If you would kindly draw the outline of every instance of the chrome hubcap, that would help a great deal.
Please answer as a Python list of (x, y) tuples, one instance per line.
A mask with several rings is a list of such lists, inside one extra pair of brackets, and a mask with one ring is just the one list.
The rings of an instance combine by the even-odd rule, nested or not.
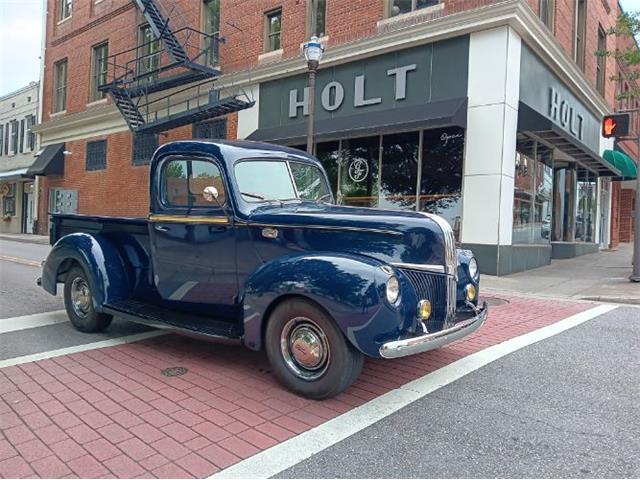
[(86, 281), (82, 278), (78, 277), (73, 280), (71, 287), (71, 302), (75, 314), (82, 318), (86, 317), (90, 310), (91, 306), (91, 295), (89, 287)]
[(325, 334), (317, 324), (308, 318), (298, 317), (289, 321), (282, 330), (281, 339), (281, 349), (282, 355), (289, 370), (301, 379), (311, 381), (320, 378), (327, 370), (329, 363), (329, 345)]

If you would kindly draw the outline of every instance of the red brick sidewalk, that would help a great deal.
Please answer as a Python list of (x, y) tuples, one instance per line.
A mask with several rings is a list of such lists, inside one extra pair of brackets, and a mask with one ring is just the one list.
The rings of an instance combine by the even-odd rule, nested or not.
[[(0, 477), (95, 478), (130, 477), (165, 478), (205, 477), (354, 408), (378, 396), (474, 352), (548, 325), (590, 308), (590, 304), (497, 295), (510, 303), (492, 308), (487, 324), (472, 337), (437, 351), (393, 361), (369, 360), (356, 384), (345, 393), (331, 400), (316, 402), (297, 397), (282, 389), (271, 376), (264, 356), (241, 348), (213, 345), (173, 335), (169, 335), (138, 343), (89, 351), (8, 368), (0, 369)], [(179, 377), (165, 377), (159, 371), (174, 366), (187, 367), (188, 373)]]

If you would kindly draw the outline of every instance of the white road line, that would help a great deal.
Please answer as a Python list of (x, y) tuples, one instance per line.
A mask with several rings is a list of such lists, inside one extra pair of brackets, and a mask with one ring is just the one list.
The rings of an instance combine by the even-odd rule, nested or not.
[(62, 323), (67, 322), (68, 318), (64, 310), (55, 311), (10, 318), (0, 319), (0, 334), (27, 329)]
[(23, 356), (5, 360), (0, 360), (0, 369), (11, 366), (23, 364), (40, 360), (52, 358), (90, 350), (120, 345), (139, 341), (168, 334), (168, 332), (160, 330), (156, 330), (138, 334), (121, 337), (80, 345), (44, 352)]
[(612, 305), (601, 305), (535, 331), (504, 342), (463, 358), (436, 371), (377, 398), (321, 425), (261, 452), (208, 478), (269, 478), (307, 459), (313, 455), (335, 444), (377, 422), (415, 401), (508, 354), (558, 334), (617, 308)]

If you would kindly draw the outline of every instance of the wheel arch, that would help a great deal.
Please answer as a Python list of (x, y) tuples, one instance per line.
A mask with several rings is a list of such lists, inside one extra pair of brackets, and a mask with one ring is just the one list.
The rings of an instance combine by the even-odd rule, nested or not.
[(97, 311), (112, 298), (126, 295), (129, 288), (129, 282), (122, 259), (113, 245), (104, 238), (83, 233), (74, 233), (61, 238), (54, 246), (48, 256), (43, 266), (42, 285), (45, 290), (54, 295), (57, 293), (57, 284), (65, 281), (67, 273), (76, 265), (83, 269), (88, 278), (93, 295), (94, 306)]
[[(348, 340), (355, 348), (365, 354), (375, 356), (378, 349), (373, 339), (373, 333), (380, 320), (378, 313), (384, 310), (382, 296), (384, 282), (387, 277), (381, 269), (382, 262), (356, 255), (305, 252), (300, 254), (279, 258), (265, 264), (248, 278), (244, 288), (242, 299), (244, 314), (244, 344), (250, 349), (259, 350), (263, 348), (266, 325), (275, 308), (287, 299), (300, 298), (315, 304), (332, 319)], [(389, 324), (401, 323), (398, 317), (383, 315)]]

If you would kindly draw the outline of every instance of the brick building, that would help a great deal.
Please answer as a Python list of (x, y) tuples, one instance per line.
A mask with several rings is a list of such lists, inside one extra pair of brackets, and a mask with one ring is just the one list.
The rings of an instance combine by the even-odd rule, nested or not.
[[(303, 145), (308, 102), (305, 65), (300, 46), (315, 32), (327, 49), (318, 74), (316, 153), (327, 169), (337, 200), (347, 205), (417, 209), (441, 214), (453, 225), (461, 244), (475, 249), (485, 273), (505, 274), (546, 264), (553, 258), (564, 258), (608, 247), (624, 235), (619, 169), (602, 158), (605, 151), (617, 147), (600, 136), (600, 118), (615, 109), (618, 85), (608, 79), (619, 68), (614, 59), (594, 56), (597, 49), (614, 47), (615, 38), (604, 35), (615, 23), (619, 10), (616, 0), (286, 0), (49, 0), (43, 85), (43, 123), (38, 128), (44, 146), (40, 216), (45, 219), (47, 210), (103, 215), (146, 216), (148, 205), (148, 159), (158, 143), (189, 137), (257, 139), (296, 146)], [(175, 36), (158, 40), (154, 15), (165, 19)], [(64, 171), (47, 174), (44, 162), (63, 155)], [(118, 79), (124, 76), (136, 108), (120, 97)], [(228, 109), (225, 98), (245, 98)], [(181, 44), (188, 57), (177, 51), (174, 40)]]

